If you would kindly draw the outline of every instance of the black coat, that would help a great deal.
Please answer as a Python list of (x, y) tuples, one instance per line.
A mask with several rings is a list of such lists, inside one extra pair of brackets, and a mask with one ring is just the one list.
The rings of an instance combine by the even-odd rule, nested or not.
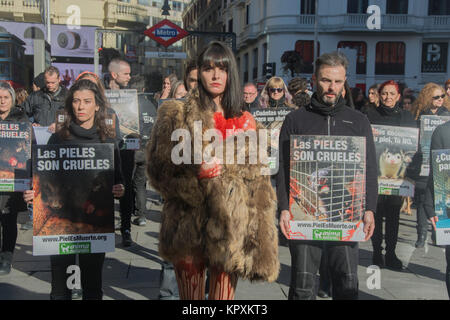
[(347, 106), (344, 106), (332, 116), (325, 116), (310, 105), (304, 108), (297, 109), (289, 113), (284, 120), (280, 133), (279, 142), (279, 170), (276, 177), (277, 183), (277, 190), (278, 206), (280, 211), (289, 209), (289, 177), (290, 135), (320, 135), (343, 136), (359, 136), (366, 137), (366, 211), (371, 209), (375, 214), (378, 195), (377, 172), (376, 156), (375, 149), (374, 140), (370, 123), (365, 115)]
[[(431, 142), (430, 151), (430, 159), (432, 159), (431, 155), (433, 150), (450, 149), (450, 121), (447, 122), (437, 127), (433, 133)], [(433, 171), (433, 167), (430, 163), (430, 170), (425, 196), (425, 201), (424, 206), (427, 217), (430, 218), (436, 216), (434, 208), (434, 186)]]
[[(26, 205), (23, 199), (22, 192), (0, 192), (0, 214), (15, 213), (26, 210)], [(27, 117), (25, 113), (21, 109), (17, 107), (13, 107), (10, 112), (7, 118), (1, 121), (8, 122), (29, 122)]]
[(29, 118), (32, 118), (32, 122), (38, 124), (42, 126), (48, 126), (56, 122), (56, 111), (64, 108), (65, 102), (68, 95), (68, 91), (65, 87), (61, 86), (59, 91), (56, 95), (50, 94), (46, 88), (33, 92), (22, 105), (25, 111)]

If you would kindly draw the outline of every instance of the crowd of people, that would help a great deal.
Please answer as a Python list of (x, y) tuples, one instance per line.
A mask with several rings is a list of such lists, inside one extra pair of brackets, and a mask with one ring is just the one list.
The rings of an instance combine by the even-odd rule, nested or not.
[[(404, 199), (399, 196), (378, 196), (377, 167), (371, 124), (417, 128), (422, 115), (450, 115), (450, 79), (443, 85), (427, 83), (416, 97), (411, 89), (393, 80), (370, 86), (367, 99), (362, 88), (350, 88), (346, 78), (348, 60), (340, 53), (326, 53), (317, 58), (312, 79), (316, 91), (311, 92), (307, 79), (295, 78), (286, 83), (281, 77), (272, 77), (259, 92), (257, 85), (248, 82), (241, 87), (235, 57), (231, 50), (221, 42), (212, 42), (193, 61), (188, 62), (182, 81), (173, 73), (163, 78), (161, 90), (152, 98), (145, 94), (145, 79), (141, 76), (131, 76), (131, 68), (126, 60), (115, 58), (109, 63), (107, 76), (102, 79), (92, 72), (82, 72), (69, 90), (62, 86), (58, 69), (51, 66), (33, 80), (33, 91), (29, 96), (24, 88), (14, 91), (7, 82), (0, 82), (0, 120), (10, 122), (28, 122), (35, 126), (48, 127), (52, 134), (48, 144), (73, 143), (83, 145), (94, 143), (113, 143), (115, 163), (113, 194), (120, 202), (120, 229), (123, 247), (132, 246), (131, 225), (146, 226), (146, 178), (162, 197), (156, 201), (163, 205), (161, 227), (159, 235), (159, 253), (163, 260), (160, 281), (160, 299), (233, 299), (238, 279), (275, 281), (279, 274), (277, 217), (279, 230), (287, 238), (291, 216), (289, 209), (290, 136), (296, 135), (362, 136), (366, 138), (366, 203), (363, 217), (365, 240), (371, 239), (373, 250), (373, 264), (401, 271), (404, 266), (396, 254), (400, 212)], [(179, 128), (187, 129), (194, 136), (195, 121), (201, 121), (205, 130), (215, 128), (222, 141), (249, 131), (259, 131), (260, 127), (250, 112), (260, 108), (287, 108), (292, 110), (286, 117), (281, 128), (279, 142), (279, 170), (272, 183), (270, 176), (260, 174), (263, 163), (241, 165), (220, 163), (217, 158), (197, 164), (174, 164), (171, 157), (174, 144), (170, 133)], [(321, 280), (319, 293), (322, 297), (331, 296), (335, 299), (358, 299), (358, 242), (288, 240), (291, 257), (291, 276), (289, 299), (315, 299), (315, 277), (320, 268)], [(141, 138), (141, 148), (137, 151), (120, 149), (121, 137), (117, 116), (106, 98), (105, 89), (136, 89), (139, 94), (139, 105), (149, 104), (154, 121)], [(0, 192), (2, 240), (0, 263), (0, 275), (10, 274), (17, 235), (17, 213), (33, 206), (34, 190), (28, 190), (21, 194), (14, 192)], [(417, 184), (413, 204), (417, 209), (417, 248), (424, 247), (430, 225), (434, 244), (436, 216), (433, 207), (433, 182), (419, 174), (422, 158), (418, 156), (413, 159), (407, 174)], [(104, 253), (79, 254), (83, 299), (101, 299)], [(50, 259), (52, 279), (50, 299), (70, 299), (72, 294), (66, 285), (68, 266), (75, 263), (75, 255), (51, 255)], [(433, 134), (431, 149), (448, 148), (448, 121)], [(446, 246), (447, 267), (446, 282), (450, 297), (450, 247)], [(55, 126), (56, 112), (63, 109), (67, 118), (61, 127)], [(105, 126), (105, 119), (109, 114), (116, 118), (114, 130)], [(32, 229), (32, 216), (22, 229)], [(203, 152), (212, 141), (205, 141), (201, 148)], [(383, 236), (383, 217), (386, 223)]]

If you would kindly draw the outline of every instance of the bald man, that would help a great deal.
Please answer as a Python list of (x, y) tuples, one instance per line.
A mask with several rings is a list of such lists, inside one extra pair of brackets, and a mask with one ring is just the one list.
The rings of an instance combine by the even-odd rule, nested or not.
[(123, 89), (127, 88), (129, 82), (131, 78), (131, 70), (130, 66), (128, 62), (119, 58), (111, 60), (108, 66), (109, 76), (105, 81), (105, 88), (115, 90)]

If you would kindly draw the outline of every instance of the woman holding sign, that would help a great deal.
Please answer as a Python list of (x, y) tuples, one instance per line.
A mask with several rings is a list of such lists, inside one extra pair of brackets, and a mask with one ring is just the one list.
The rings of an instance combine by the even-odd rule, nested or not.
[[(425, 116), (433, 115), (440, 116), (450, 116), (450, 113), (448, 109), (450, 106), (450, 102), (443, 87), (435, 83), (427, 83), (420, 92), (416, 100), (413, 105), (413, 113), (420, 127), (420, 117)], [(422, 152), (418, 152), (411, 165), (416, 169), (414, 179), (416, 183), (415, 186), (415, 203), (417, 207), (417, 233), (418, 237), (415, 245), (418, 249), (424, 247), (427, 236), (428, 223), (423, 205), (424, 205), (425, 190), (428, 176), (420, 176), (422, 161)], [(433, 229), (432, 234), (432, 239), (435, 243), (435, 234)]]
[[(120, 165), (120, 157), (117, 145), (113, 137), (113, 128), (108, 128), (105, 122), (106, 112), (106, 101), (98, 86), (90, 80), (78, 80), (71, 88), (65, 104), (65, 121), (60, 130), (51, 136), (48, 144), (73, 144), (85, 146), (96, 143), (109, 143), (114, 144), (114, 184), (111, 191), (116, 198), (123, 196), (124, 190)], [(81, 272), (81, 283), (83, 291), (83, 299), (88, 300), (102, 299), (102, 271), (105, 253), (87, 253), (79, 255), (79, 260)], [(55, 255), (50, 256), (52, 276), (52, 288), (50, 298), (56, 300), (64, 300), (71, 299), (71, 293), (66, 284), (68, 276), (67, 268), (75, 263), (75, 254)], [(24, 200), (28, 202), (32, 201), (34, 197), (34, 190), (24, 192)]]
[[(375, 215), (375, 230), (372, 238), (373, 252), (373, 264), (377, 265), (381, 267), (386, 266), (396, 270), (401, 270), (403, 267), (401, 260), (398, 259), (395, 252), (398, 236), (400, 210), (402, 205), (402, 197), (390, 195), (391, 196), (380, 195), (378, 199), (377, 208)], [(379, 89), (380, 97), (380, 106), (376, 108), (370, 108), (366, 109), (366, 114), (371, 124), (405, 127), (416, 127), (416, 124), (410, 112), (403, 110), (399, 107), (399, 102), (401, 95), (398, 84), (391, 80), (381, 84)], [(383, 227), (383, 215), (386, 219), (385, 230), (386, 256), (382, 255)]]
[[(267, 166), (257, 161), (253, 164), (236, 164), (223, 160), (219, 151), (221, 146), (226, 148), (229, 156), (249, 149), (249, 143), (227, 145), (230, 140), (255, 133), (259, 130), (251, 114), (240, 111), (243, 103), (236, 61), (232, 51), (222, 42), (211, 42), (198, 57), (199, 75), (198, 89), (191, 91), (186, 101), (171, 100), (163, 103), (158, 110), (158, 115), (147, 149), (149, 164), (147, 170), (151, 183), (162, 195), (165, 200), (162, 217), (159, 246), (160, 256), (174, 264), (181, 299), (205, 299), (205, 269), (209, 267), (210, 275), (209, 299), (233, 299), (238, 277), (245, 279), (275, 281), (279, 272), (277, 231), (275, 225), (275, 214), (276, 206), (275, 195), (268, 175), (262, 175)], [(170, 138), (177, 134), (183, 135), (179, 144)], [(212, 150), (212, 141), (217, 147)]]
[[(0, 192), (0, 216), (1, 234), (0, 238), (1, 242), (0, 263), (0, 275), (5, 275), (10, 273), (13, 254), (17, 237), (17, 212), (26, 210), (25, 204), (21, 198), (21, 194), (16, 192)], [(28, 118), (24, 112), (19, 108), (15, 107), (15, 90), (6, 82), (0, 82), (0, 122), (13, 123), (24, 122), (29, 123)], [(12, 167), (16, 167), (17, 163), (16, 154), (16, 150), (12, 153), (7, 152), (2, 148), (1, 156), (3, 162), (8, 164)]]

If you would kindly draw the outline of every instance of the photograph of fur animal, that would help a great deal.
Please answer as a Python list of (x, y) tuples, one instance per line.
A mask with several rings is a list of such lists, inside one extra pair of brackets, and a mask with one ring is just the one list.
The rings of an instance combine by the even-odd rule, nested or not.
[(408, 165), (412, 162), (412, 157), (415, 152), (407, 152), (397, 147), (388, 147), (380, 154), (379, 161), (379, 177), (382, 178), (396, 179), (400, 179), (404, 178)]
[(38, 185), (35, 190), (38, 190), (36, 212), (36, 224), (35, 235), (42, 235), (42, 229), (45, 229), (45, 235), (55, 234), (80, 233), (91, 233), (114, 232), (114, 202), (112, 193), (113, 177), (108, 173), (103, 172), (99, 173), (85, 172), (70, 173), (62, 174), (46, 172), (44, 175), (35, 175)]

